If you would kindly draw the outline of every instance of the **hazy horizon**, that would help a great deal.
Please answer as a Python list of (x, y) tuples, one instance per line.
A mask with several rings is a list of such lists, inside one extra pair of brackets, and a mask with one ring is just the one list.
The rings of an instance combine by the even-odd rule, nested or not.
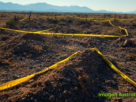
[(2, 2), (6, 3), (8, 2), (15, 3), (23, 5), (37, 3), (45, 3), (58, 6), (81, 6), (81, 7), (85, 6), (93, 10), (106, 10), (110, 11), (123, 12), (128, 12), (136, 10), (136, 6), (133, 6), (136, 4), (136, 0), (79, 0), (81, 1), (77, 0), (49, 0), (51, 1), (47, 0), (28, 0), (30, 1), (26, 0), (21, 1), (15, 0), (0, 0)]

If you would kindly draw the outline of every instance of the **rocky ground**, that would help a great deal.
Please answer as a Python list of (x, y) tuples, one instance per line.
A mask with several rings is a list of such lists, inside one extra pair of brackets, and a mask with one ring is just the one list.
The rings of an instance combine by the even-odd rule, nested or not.
[[(75, 52), (80, 51), (78, 55), (74, 56), (68, 61), (60, 65), (53, 70), (47, 72), (34, 78), (29, 81), (17, 86), (0, 92), (0, 101), (3, 102), (42, 102), (46, 101), (53, 102), (117, 102), (136, 102), (135, 97), (114, 97), (110, 98), (104, 97), (98, 97), (98, 93), (136, 93), (136, 88), (126, 81), (123, 78), (110, 68), (96, 52), (88, 50), (88, 48), (95, 47), (102, 52), (105, 57), (107, 58), (120, 70), (133, 80), (136, 81), (135, 69), (136, 67), (136, 33), (136, 28), (134, 24), (135, 20), (133, 21), (119, 21), (112, 21), (113, 24), (118, 26), (121, 25), (121, 27), (127, 28), (129, 35), (128, 37), (120, 38), (89, 37), (67, 36), (60, 36), (27, 34), (19, 33), (11, 31), (1, 30), (0, 33), (0, 84), (29, 75), (44, 69), (69, 56)], [(123, 30), (120, 32), (117, 28), (111, 26), (107, 23), (88, 21), (86, 24), (86, 21), (73, 18), (66, 17), (66, 19), (62, 18), (57, 18), (57, 20), (49, 18), (44, 19), (39, 17), (39, 19), (34, 18), (29, 21), (27, 19), (21, 22), (13, 27), (7, 27), (11, 28), (29, 31), (37, 31), (51, 28), (52, 27), (58, 27), (49, 32), (74, 33), (78, 33), (111, 34), (118, 35), (125, 34)]]

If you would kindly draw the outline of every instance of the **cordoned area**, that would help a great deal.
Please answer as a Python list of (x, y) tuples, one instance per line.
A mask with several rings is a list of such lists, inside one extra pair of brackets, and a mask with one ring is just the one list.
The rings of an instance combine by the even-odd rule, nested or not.
[[(109, 20), (101, 20), (102, 22), (107, 21), (109, 21), (109, 24), (114, 27), (118, 27), (121, 29), (119, 30), (124, 30), (126, 34), (127, 35), (107, 35), (91, 34), (76, 34), (60, 33), (55, 33), (45, 32), (43, 31), (48, 31), (54, 29), (52, 28), (40, 31), (33, 32), (29, 31), (25, 31), (12, 29), (6, 28), (0, 28), (0, 29), (12, 31), (23, 33), (31, 33), (36, 34), (51, 35), (59, 35), (74, 36), (83, 36), (98, 37), (124, 37), (129, 36), (127, 29), (123, 28), (122, 27), (113, 25), (111, 21)], [(43, 73), (47, 72), (47, 71), (55, 68), (59, 65), (57, 64), (63, 63), (67, 61), (72, 57), (78, 54), (78, 52), (75, 52), (75, 53), (65, 59), (60, 61), (53, 65), (41, 71), (30, 75), (25, 77), (21, 78), (5, 83), (1, 85), (0, 86), (0, 91), (10, 88), (22, 83), (27, 81), (32, 78)], [(135, 82), (123, 73), (118, 69), (105, 57), (103, 55), (97, 48), (90, 48), (90, 50), (93, 50), (97, 52), (111, 68), (121, 76), (127, 81), (131, 84), (136, 87), (136, 82)], [(19, 21), (22, 21), (26, 19), (26, 18), (23, 19)], [(96, 20), (95, 20), (96, 22), (98, 21)], [(78, 18), (80, 17), (75, 17)], [(84, 19), (86, 18), (81, 18)]]

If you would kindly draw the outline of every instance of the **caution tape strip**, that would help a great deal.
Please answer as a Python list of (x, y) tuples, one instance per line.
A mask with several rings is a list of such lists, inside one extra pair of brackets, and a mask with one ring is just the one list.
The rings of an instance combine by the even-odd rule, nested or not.
[(127, 36), (129, 35), (127, 29), (123, 28), (120, 26), (116, 26), (112, 24), (110, 20), (109, 19), (109, 23), (114, 27), (118, 27), (122, 30), (124, 30)]
[(67, 58), (61, 61), (60, 61), (53, 65), (41, 71), (28, 76), (14, 80), (8, 82), (1, 85), (0, 86), (0, 91), (13, 87), (27, 81), (32, 78), (43, 73), (47, 72), (49, 70), (56, 68), (58, 64), (65, 62), (70, 59), (70, 58), (78, 53), (79, 52), (76, 52)]
[(77, 34), (63, 33), (56, 33), (42, 32), (35, 32), (27, 31), (17, 30), (6, 28), (0, 28), (1, 29), (7, 30), (14, 31), (22, 33), (30, 33), (37, 34), (50, 35), (60, 35), (73, 36), (86, 36), (99, 37), (125, 37), (129, 35), (104, 35), (100, 34), (102, 35), (92, 34)]
[[(108, 21), (113, 27), (119, 27), (120, 28), (120, 30), (125, 30), (126, 35), (116, 36), (115, 35), (99, 35), (98, 34), (96, 35), (96, 34), (88, 34), (86, 35), (86, 34), (64, 34), (64, 33), (55, 33), (53, 35), (73, 35), (73, 36), (83, 36), (84, 35), (84, 36), (93, 36), (93, 37), (125, 37), (129, 35), (127, 29), (123, 28), (119, 26), (116, 26), (111, 23), (111, 20), (91, 20), (95, 22), (105, 22)], [(70, 15), (68, 17), (74, 17), (74, 18), (78, 18), (78, 19), (86, 19), (86, 18), (81, 18), (81, 17), (74, 17), (74, 16), (70, 16)], [(41, 33), (42, 31), (38, 31), (36, 33), (44, 34), (43, 33)], [(52, 27), (51, 29), (43, 30), (43, 31), (47, 31), (53, 29)], [(55, 16), (49, 16), (49, 17), (55, 17)], [(63, 17), (63, 16), (57, 16), (57, 17)], [(89, 19), (93, 19), (93, 18), (89, 18)], [(114, 18), (111, 18), (111, 19), (114, 19)], [(122, 19), (122, 20), (125, 20), (125, 19)], [(51, 32), (50, 34), (52, 34)], [(47, 34), (47, 33), (46, 33)], [(49, 34), (49, 33), (48, 33)]]
[[(77, 17), (76, 17), (69, 15), (69, 17), (73, 17), (79, 19), (85, 19), (87, 18)], [(102, 22), (107, 21), (109, 20), (95, 20), (93, 21)], [(122, 19), (116, 18), (116, 19), (121, 20), (135, 20), (133, 19)], [(110, 18), (110, 20), (114, 20), (115, 18)], [(93, 18), (89, 18), (89, 17), (86, 19), (95, 19)], [(100, 19), (104, 19), (102, 18), (97, 18)]]
[[(0, 91), (13, 87), (27, 81), (32, 78), (36, 76), (44, 73), (48, 71), (57, 67), (58, 65), (59, 64), (67, 61), (72, 57), (78, 54), (78, 51), (76, 52), (70, 56), (63, 60), (58, 62), (55, 64), (41, 71), (25, 77), (10, 81), (1, 85), (0, 86)], [(136, 82), (135, 82), (119, 70), (105, 57), (103, 55), (97, 48), (90, 48), (90, 50), (93, 50), (97, 52), (104, 60), (111, 68), (121, 76), (127, 81), (131, 84), (136, 87)]]
[(53, 18), (58, 17), (56, 18), (60, 17), (58, 18), (64, 17), (66, 16), (45, 16), (43, 17)]
[[(73, 56), (77, 54), (79, 52), (77, 52), (67, 58), (55, 64), (44, 70), (33, 74), (19, 79), (8, 82), (4, 84), (0, 85), (0, 91), (4, 90), (17, 85), (22, 83), (32, 78), (37, 75), (41, 74), (51, 69), (52, 69), (56, 68), (58, 64), (62, 63), (68, 60)], [(108, 37), (121, 37), (128, 36), (128, 33), (126, 29), (125, 28), (121, 28), (119, 25), (119, 28), (125, 30), (125, 31), (127, 35), (118, 36), (112, 35), (102, 35), (90, 34), (92, 35), (88, 34), (71, 34), (55, 33), (42, 33), (38, 31), (39, 32), (35, 32), (25, 31), (17, 30), (5, 28), (0, 28), (1, 29), (9, 30), (18, 32), (27, 33), (42, 34), (51, 34), (55, 35), (53, 34), (58, 35), (67, 35), (82, 36), (92, 36), (101, 37), (99, 36)], [(116, 68), (109, 60), (105, 58), (99, 50), (95, 48), (91, 48), (90, 50), (94, 50), (99, 54), (100, 54), (107, 64), (115, 71), (120, 75), (127, 81), (136, 87), (136, 83), (123, 73)], [(109, 19), (109, 23), (113, 26), (114, 26), (111, 22)]]
[(39, 31), (35, 31), (38, 33), (39, 32), (43, 32), (48, 31), (54, 29), (52, 28), (48, 29)]
[[(98, 18), (97, 20), (93, 20), (96, 18), (91, 18), (87, 17), (88, 20), (92, 20), (96, 22), (104, 22), (109, 20), (100, 20), (102, 19), (106, 19), (104, 18)], [(82, 17), (77, 17), (69, 15), (67, 16), (57, 16), (55, 17), (70, 17), (80, 19), (85, 19), (83, 20), (87, 19)], [(109, 18), (111, 21), (115, 19), (122, 20), (135, 20), (133, 19), (126, 19), (114, 18)], [(44, 16), (45, 17), (54, 18), (55, 16)]]
[(36, 31), (36, 33), (43, 32), (51, 30), (55, 28), (56, 28), (58, 27), (54, 27), (49, 29), (38, 31)]
[(107, 58), (103, 56), (101, 52), (97, 49), (96, 48), (92, 48), (89, 50), (95, 50), (100, 56), (101, 54), (101, 56), (110, 67), (121, 76), (127, 81), (131, 84), (136, 87), (136, 82), (135, 82), (122, 72), (113, 65)]
[[(112, 18), (113, 20), (91, 20), (95, 22), (105, 22), (108, 21), (113, 27), (119, 27), (120, 30), (120, 32), (121, 30), (124, 30), (126, 34), (125, 36), (129, 36), (127, 29), (123, 28), (121, 26), (116, 26), (111, 23), (111, 21), (113, 21), (114, 20), (114, 18)], [(74, 17), (79, 19), (86, 19), (86, 18)], [(126, 20), (126, 19), (121, 19), (121, 20)], [(72, 17), (72, 16), (69, 16), (69, 17)], [(132, 19), (129, 19), (129, 20), (132, 20)], [(121, 36), (121, 37), (124, 37), (124, 36)], [(128, 20), (128, 19), (127, 19)]]
[(18, 21), (22, 21), (28, 18), (26, 17), (20, 20)]
[[(17, 30), (6, 28), (0, 28), (1, 29), (9, 30), (18, 32), (27, 33), (31, 33), (38, 34), (51, 35), (49, 34), (54, 35), (67, 35), (72, 36), (70, 35), (75, 36), (87, 36), (100, 37), (125, 37), (129, 35), (127, 29), (123, 28), (122, 27), (113, 25), (110, 20), (103, 20), (99, 21), (99, 22), (103, 22), (107, 21), (114, 27), (119, 27), (121, 31), (122, 30), (125, 30), (126, 35), (117, 35), (119, 36), (113, 35), (108, 35), (100, 34), (102, 35), (98, 34), (73, 34), (59, 33), (52, 33), (46, 32), (46, 33), (42, 31), (47, 31), (53, 29), (53, 28), (41, 31), (31, 32), (32, 31), (27, 31)], [(99, 20), (94, 20), (92, 21), (98, 22), (98, 21)], [(75, 18), (79, 18), (81, 17), (77, 17)], [(73, 16), (68, 16), (71, 17)], [(24, 19), (25, 19), (25, 18), (24, 17)]]

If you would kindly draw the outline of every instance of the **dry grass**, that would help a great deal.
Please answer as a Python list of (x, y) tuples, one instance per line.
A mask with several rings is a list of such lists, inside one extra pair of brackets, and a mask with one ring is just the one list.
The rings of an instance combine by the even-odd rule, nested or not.
[(131, 48), (127, 47), (123, 48), (125, 47), (120, 47), (116, 49), (121, 50), (129, 50)]
[(78, 28), (76, 29), (80, 32), (82, 32), (86, 29), (82, 28)]
[(9, 64), (10, 62), (10, 61), (5, 59), (5, 61), (4, 62)]
[(77, 68), (76, 71), (81, 72), (82, 72), (82, 75), (78, 75), (78, 79), (80, 84), (82, 88), (82, 93), (84, 94), (88, 94), (87, 83), (88, 78), (89, 78), (84, 71), (83, 68)]
[(109, 21), (105, 21), (107, 22), (102, 22), (102, 25), (105, 26), (111, 26), (109, 23)]
[(128, 39), (134, 43), (136, 42), (136, 39), (134, 38), (132, 38)]
[(87, 48), (90, 48), (91, 46), (89, 42), (87, 45)]
[(61, 26), (68, 24), (65, 22), (59, 22), (59, 25), (63, 25)]
[(37, 45), (30, 44), (29, 46), (33, 49), (37, 50), (39, 52), (37, 53), (41, 53), (43, 50), (43, 48), (41, 46)]
[(132, 23), (132, 26), (135, 27), (136, 27), (136, 23)]
[(82, 20), (78, 19), (76, 19), (76, 21), (75, 19), (73, 23), (76, 25), (79, 25), (87, 23), (86, 22)]
[(55, 33), (57, 33), (61, 27), (59, 26), (55, 27), (51, 30), (55, 31)]
[(60, 18), (59, 21), (62, 22), (66, 22), (66, 19), (62, 18)]
[(84, 24), (85, 29), (86, 28), (89, 28), (90, 27), (90, 23), (88, 23)]
[(12, 64), (11, 63), (10, 67), (16, 67), (16, 63)]
[(131, 55), (130, 54), (131, 53), (127, 54), (126, 58), (127, 60), (131, 60)]
[(1, 34), (0, 37), (1, 40), (6, 39), (10, 38), (9, 37), (9, 35), (7, 35)]
[(65, 17), (66, 18), (62, 17), (64, 18), (59, 18), (58, 21), (59, 21), (59, 25), (67, 25), (69, 23), (67, 18)]
[(11, 20), (5, 23), (7, 24), (5, 25), (10, 26), (14, 26), (18, 24), (19, 24), (19, 20), (15, 21), (16, 20)]
[(35, 49), (38, 51), (39, 51), (40, 54), (43, 50), (43, 48), (41, 46), (37, 45), (35, 45), (34, 48)]
[(50, 50), (54, 48), (53, 44), (52, 46), (51, 44), (48, 49)]
[(119, 28), (115, 28), (111, 30), (110, 31), (109, 29), (107, 33), (110, 34), (121, 34), (121, 32)]
[(30, 54), (25, 57), (30, 58), (32, 57), (32, 54)]
[(122, 24), (118, 19), (114, 19), (112, 22), (113, 25), (117, 26), (121, 26)]
[(126, 55), (126, 59), (129, 61), (135, 61), (136, 59), (136, 55), (135, 57), (134, 53), (129, 53)]
[(3, 65), (10, 65), (10, 61), (5, 59), (3, 60), (4, 59), (1, 60), (0, 58), (0, 64)]

